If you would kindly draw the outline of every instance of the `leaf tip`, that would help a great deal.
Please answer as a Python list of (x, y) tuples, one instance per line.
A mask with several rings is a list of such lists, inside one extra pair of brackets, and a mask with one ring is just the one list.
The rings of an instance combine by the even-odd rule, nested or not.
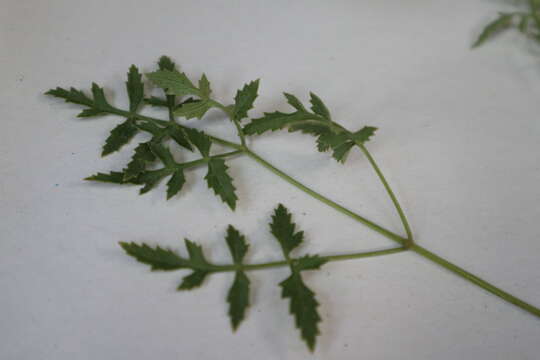
[(121, 248), (125, 251), (128, 252), (129, 248), (131, 245), (131, 244), (127, 242), (119, 241), (118, 243)]

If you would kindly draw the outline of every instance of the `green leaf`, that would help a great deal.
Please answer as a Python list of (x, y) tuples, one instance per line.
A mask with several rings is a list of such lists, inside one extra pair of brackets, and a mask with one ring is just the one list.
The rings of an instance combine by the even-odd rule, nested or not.
[(176, 105), (175, 109), (179, 109), (181, 107), (185, 104), (192, 103), (200, 101), (199, 99), (196, 99), (192, 97), (190, 97), (185, 100), (184, 100), (180, 103)]
[(167, 183), (167, 200), (171, 198), (178, 193), (181, 189), (185, 182), (185, 179), (184, 174), (182, 170), (177, 170), (170, 179)]
[(249, 303), (249, 291), (250, 283), (249, 279), (243, 271), (236, 271), (234, 281), (227, 295), (227, 301), (229, 304), (229, 309), (228, 313), (230, 318), (233, 331), (237, 329), (240, 324), (245, 317), (245, 313), (250, 304)]
[(237, 91), (235, 98), (235, 102), (232, 113), (232, 118), (236, 120), (241, 120), (246, 117), (249, 110), (253, 108), (254, 102), (258, 95), (259, 79), (256, 80), (244, 85), (242, 89)]
[(174, 114), (178, 116), (184, 117), (187, 119), (197, 118), (200, 119), (205, 115), (207, 111), (213, 107), (213, 103), (209, 100), (203, 100), (186, 103), (184, 103), (179, 107), (174, 110)]
[(377, 129), (376, 127), (375, 127), (366, 126), (359, 130), (354, 133), (353, 134), (353, 138), (358, 141), (362, 143), (363, 143), (369, 140), (374, 134)]
[(128, 255), (132, 256), (139, 262), (150, 265), (152, 271), (157, 270), (175, 270), (188, 267), (187, 261), (171, 250), (162, 248), (158, 246), (152, 248), (144, 243), (140, 245), (135, 243), (119, 242), (120, 245)]
[(208, 172), (205, 178), (208, 184), (208, 187), (214, 190), (215, 194), (219, 196), (233, 211), (236, 205), (237, 197), (235, 193), (235, 188), (232, 182), (232, 178), (228, 175), (227, 170), (228, 168), (223, 159), (215, 158), (211, 158), (208, 163)]
[(126, 82), (126, 86), (130, 103), (130, 112), (135, 112), (141, 103), (144, 97), (144, 86), (141, 80), (142, 76), (135, 65), (132, 65), (129, 70), (128, 75), (128, 81)]
[(329, 149), (333, 149), (343, 144), (349, 140), (349, 136), (346, 132), (336, 133), (329, 131), (320, 136), (317, 141), (318, 141), (318, 145), (319, 151), (325, 151)]
[(113, 171), (108, 174), (106, 173), (98, 173), (94, 175), (88, 177), (83, 180), (93, 181), (104, 182), (108, 183), (123, 184), (128, 183), (129, 182), (124, 179), (124, 173), (120, 172), (115, 172)]
[(211, 92), (210, 84), (205, 74), (204, 73), (199, 81), (199, 83), (200, 97), (204, 99), (209, 99)]
[(68, 90), (59, 87), (49, 90), (44, 94), (64, 99), (67, 102), (89, 107), (91, 109), (84, 109), (77, 117), (89, 117), (103, 115), (111, 110), (112, 108), (108, 103), (106, 99), (102, 88), (100, 88), (97, 84), (93, 83), (92, 88), (93, 99), (84, 94), (83, 92), (72, 87)]
[(512, 20), (513, 14), (500, 13), (498, 18), (493, 21), (486, 26), (481, 33), (476, 41), (473, 45), (473, 48), (481, 45), (490, 38), (494, 36), (504, 30), (508, 28), (512, 25)]
[(94, 107), (97, 107), (98, 109), (105, 110), (111, 109), (111, 107), (107, 101), (104, 94), (103, 88), (99, 87), (96, 83), (92, 83), (92, 91), (94, 103)]
[(119, 150), (122, 146), (126, 144), (137, 134), (138, 128), (136, 127), (133, 119), (127, 119), (126, 121), (118, 125), (112, 130), (103, 147), (102, 156), (105, 156), (111, 153)]
[(317, 310), (319, 304), (315, 298), (315, 294), (305, 285), (299, 272), (293, 272), (293, 274), (279, 284), (282, 289), (282, 298), (288, 298), (290, 301), (289, 311), (294, 316), (296, 327), (300, 329), (302, 339), (305, 341), (309, 349), (313, 352), (316, 342), (316, 337), (319, 333), (318, 324), (321, 320)]
[(72, 87), (68, 90), (64, 89), (60, 87), (55, 88), (57, 89), (51, 89), (44, 94), (52, 96), (59, 98), (64, 99), (66, 102), (86, 106), (93, 107), (93, 100), (86, 96), (83, 92)]
[(142, 130), (150, 133), (155, 136), (163, 135), (162, 134), (164, 129), (163, 128), (158, 126), (152, 122), (150, 121), (146, 121), (142, 120), (144, 121), (138, 121), (137, 123), (137, 127)]
[(197, 287), (200, 287), (204, 281), (204, 280), (208, 273), (207, 271), (199, 270), (195, 270), (189, 275), (184, 277), (182, 283), (178, 286), (177, 290), (191, 290)]
[(312, 270), (320, 269), (321, 266), (325, 264), (328, 260), (324, 259), (317, 255), (305, 255), (305, 256), (295, 259), (293, 267), (294, 267), (295, 271)]
[(210, 152), (211, 142), (210, 138), (203, 132), (195, 129), (187, 129), (183, 129), (187, 135), (189, 140), (199, 151), (203, 157), (208, 157)]
[[(233, 330), (235, 331), (245, 316), (245, 312), (249, 304), (249, 280), (243, 271), (238, 270), (236, 272), (234, 281), (230, 289), (227, 297), (227, 301), (229, 304), (229, 312), (228, 312)], [(227, 231), (226, 241), (235, 264), (242, 264), (243, 259), (249, 247), (245, 240), (245, 237), (236, 229), (230, 224)]]
[(288, 256), (293, 249), (300, 245), (303, 240), (303, 231), (295, 232), (296, 224), (292, 222), (291, 215), (285, 207), (280, 203), (277, 208), (276, 208), (272, 217), (272, 222), (270, 225), (271, 232), (279, 242), (286, 256)]
[[(158, 62), (158, 66), (160, 70), (176, 71), (175, 70), (175, 64), (170, 58), (166, 56), (162, 56), (159, 60)], [(164, 107), (165, 106), (169, 108), (169, 111), (173, 111), (174, 108), (176, 104), (176, 96), (172, 95), (167, 95)], [(164, 89), (166, 94), (167, 93), (165, 89)]]
[(299, 100), (298, 98), (291, 94), (287, 93), (283, 93), (287, 100), (289, 104), (299, 111), (302, 112), (307, 112), (306, 108), (303, 105)]
[(185, 245), (188, 251), (190, 262), (192, 268), (202, 269), (206, 269), (210, 266), (205, 257), (201, 246), (196, 243), (189, 240), (190, 239), (185, 239)]
[(329, 128), (327, 124), (310, 122), (305, 122), (303, 123), (294, 124), (289, 127), (289, 132), (293, 132), (300, 131), (303, 133), (312, 135), (319, 136), (323, 134), (327, 134), (333, 132)]
[(344, 163), (346, 159), (348, 154), (353, 146), (354, 146), (354, 142), (350, 141), (349, 141), (339, 145), (334, 148), (333, 154), (332, 156), (339, 162), (340, 162)]
[(168, 103), (166, 100), (153, 96), (149, 98), (145, 98), (144, 101), (145, 103), (155, 107), (168, 107)]
[(245, 134), (250, 135), (257, 134), (261, 134), (267, 131), (273, 131), (284, 128), (297, 122), (308, 120), (317, 120), (317, 117), (309, 113), (297, 112), (288, 114), (280, 112), (267, 113), (261, 118), (254, 119), (243, 128)]
[(241, 264), (245, 255), (247, 252), (249, 245), (246, 243), (245, 238), (240, 232), (231, 225), (229, 225), (227, 230), (226, 241), (232, 256), (233, 260), (235, 264)]
[(189, 142), (186, 133), (183, 128), (182, 128), (176, 124), (172, 124), (168, 126), (167, 130), (167, 134), (179, 145), (193, 152), (193, 148)]
[(331, 117), (329, 112), (327, 108), (322, 101), (318, 96), (311, 92), (310, 95), (310, 101), (312, 105), (311, 108), (314, 113), (318, 115), (319, 115), (326, 120), (331, 121)]
[(144, 186), (140, 189), (139, 194), (141, 195), (146, 193), (154, 188), (163, 178), (171, 173), (171, 170), (165, 168), (165, 169), (156, 170), (152, 171), (146, 171), (142, 173), (138, 176), (136, 181), (140, 184), (144, 184)]
[(90, 109), (85, 109), (78, 114), (77, 117), (82, 118), (92, 117), (99, 116), (107, 115), (107, 113), (102, 111), (98, 109), (92, 108), (88, 108)]
[(152, 152), (150, 148), (150, 142), (145, 142), (140, 144), (135, 148), (135, 152), (131, 160), (124, 171), (124, 180), (129, 180), (135, 178), (146, 170), (146, 165), (148, 162), (152, 162), (156, 160), (155, 156)]
[(161, 56), (158, 62), (158, 66), (160, 70), (164, 70), (173, 71), (175, 70), (175, 64), (169, 57), (165, 56)]
[(180, 96), (191, 95), (201, 96), (201, 92), (197, 89), (184, 73), (181, 73), (177, 71), (161, 70), (147, 74), (147, 77), (158, 86), (166, 91), (170, 95), (176, 95)]
[(172, 167), (177, 164), (176, 163), (173, 157), (173, 156), (168, 148), (158, 143), (152, 142), (149, 145), (150, 149), (154, 155), (162, 161), (166, 167)]

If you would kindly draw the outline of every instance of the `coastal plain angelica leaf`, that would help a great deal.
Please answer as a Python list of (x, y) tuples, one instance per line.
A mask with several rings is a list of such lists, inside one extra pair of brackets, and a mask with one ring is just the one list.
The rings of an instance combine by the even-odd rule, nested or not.
[(280, 244), (287, 257), (293, 249), (300, 245), (303, 240), (303, 232), (301, 231), (295, 232), (296, 224), (291, 219), (292, 215), (288, 211), (281, 203), (275, 210), (270, 225), (271, 232)]
[(245, 317), (245, 313), (250, 304), (249, 303), (249, 295), (250, 283), (249, 279), (243, 271), (236, 271), (234, 280), (226, 299), (229, 304), (229, 309), (228, 314), (230, 318), (233, 330), (236, 330)]
[(237, 91), (235, 98), (235, 103), (233, 108), (232, 115), (233, 119), (237, 120), (241, 120), (246, 117), (249, 110), (253, 108), (254, 102), (258, 95), (259, 80), (258, 79), (247, 84), (245, 84), (243, 88)]
[(133, 119), (127, 119), (124, 122), (116, 126), (111, 132), (109, 136), (106, 140), (101, 155), (105, 156), (113, 152), (118, 151), (121, 147), (129, 142), (138, 132), (138, 128), (136, 127)]
[(139, 245), (135, 243), (120, 242), (120, 245), (128, 255), (133, 257), (140, 262), (151, 266), (151, 270), (176, 270), (188, 267), (186, 262), (187, 261), (171, 250), (162, 248), (158, 246), (153, 248), (145, 244)]
[(236, 190), (232, 182), (232, 179), (227, 172), (228, 168), (223, 159), (215, 158), (211, 158), (208, 162), (208, 172), (205, 178), (209, 188), (213, 189), (216, 195), (217, 195), (233, 210), (235, 209), (237, 198), (235, 191)]
[(317, 310), (318, 303), (313, 292), (305, 285), (299, 272), (293, 272), (290, 276), (278, 285), (282, 288), (282, 298), (289, 299), (289, 311), (294, 317), (296, 326), (300, 331), (302, 339), (305, 341), (310, 351), (314, 350), (316, 342), (316, 338), (319, 334), (318, 323), (322, 320)]

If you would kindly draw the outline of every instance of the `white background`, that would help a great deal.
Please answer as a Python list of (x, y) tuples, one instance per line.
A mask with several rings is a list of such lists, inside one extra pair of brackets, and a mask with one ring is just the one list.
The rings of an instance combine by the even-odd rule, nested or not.
[[(0, 235), (0, 359), (7, 359), (457, 359), (537, 359), (540, 320), (470, 284), (413, 253), (330, 264), (305, 276), (308, 285), (316, 291), (323, 320), (315, 354), (310, 355), (300, 340), (277, 284), (288, 275), (287, 268), (250, 273), (253, 289), (248, 317), (235, 335), (230, 330), (225, 299), (232, 274), (211, 275), (203, 288), (185, 294), (174, 291), (185, 272), (155, 273), (122, 253), (117, 241), (159, 243), (184, 253), (182, 237), (202, 243), (212, 261), (229, 262), (229, 255), (222, 238), (229, 222), (243, 231), (251, 243), (249, 262), (280, 259), (279, 248), (266, 229), (273, 207), (283, 201), (306, 234), (307, 242), (299, 252), (328, 254), (390, 247), (391, 242), (298, 191), (245, 157), (229, 161), (240, 200), (233, 213), (206, 188), (203, 168), (190, 172), (181, 195), (166, 202), (164, 185), (142, 197), (135, 188), (84, 182), (83, 178), (96, 172), (123, 168), (136, 141), (120, 152), (100, 160), (100, 146), (120, 118), (75, 119), (80, 108), (43, 95), (47, 89), (59, 86), (89, 89), (92, 80), (103, 86), (114, 105), (126, 106), (125, 73), (133, 62), (145, 72), (152, 71), (159, 56), (167, 53), (195, 80), (205, 71), (217, 98), (228, 103), (243, 83), (261, 77), (260, 95), (253, 118), (265, 111), (287, 110), (281, 91), (297, 94), (303, 101), (312, 90), (327, 103), (335, 119), (352, 130), (368, 124), (381, 128), (369, 145), (405, 208), (419, 243), (527, 301), (540, 306), (540, 226), (539, 148), (540, 130), (540, 72), (538, 50), (516, 33), (508, 33), (476, 51), (469, 46), (487, 21), (508, 5), (501, 1), (213, 1), (44, 1), (2, 0), (0, 16)], [(365, 159), (355, 150), (345, 167), (315, 150), (313, 137), (278, 132), (253, 140), (253, 149), (313, 188), (397, 232), (401, 232), (399, 219)], [(189, 124), (234, 140), (233, 127), (216, 111), (203, 121), (189, 120)]]

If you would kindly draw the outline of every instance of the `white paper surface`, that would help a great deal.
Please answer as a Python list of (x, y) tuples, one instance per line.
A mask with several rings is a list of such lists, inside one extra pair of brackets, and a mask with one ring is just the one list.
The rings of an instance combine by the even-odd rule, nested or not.
[[(55, 86), (89, 89), (92, 80), (104, 86), (111, 101), (121, 107), (127, 104), (124, 80), (132, 62), (148, 73), (160, 55), (168, 54), (195, 80), (205, 71), (217, 98), (228, 103), (244, 83), (261, 77), (260, 96), (252, 116), (287, 107), (281, 91), (295, 93), (304, 101), (312, 90), (325, 101), (336, 120), (352, 130), (368, 124), (380, 128), (369, 147), (401, 201), (420, 244), (533, 304), (540, 305), (540, 226), (539, 150), (540, 128), (540, 71), (538, 51), (517, 34), (509, 33), (473, 52), (470, 45), (484, 24), (507, 5), (499, 1), (158, 1), (39, 1), (3, 0), (0, 15), (0, 109), (2, 128), (0, 135), (0, 359), (438, 359), (537, 359), (540, 320), (470, 284), (413, 253), (329, 264), (322, 271), (305, 274), (306, 282), (316, 291), (323, 320), (316, 352), (311, 356), (299, 337), (277, 284), (288, 275), (286, 268), (250, 273), (253, 291), (247, 319), (234, 335), (230, 330), (225, 299), (232, 274), (211, 275), (203, 288), (186, 294), (174, 291), (184, 272), (155, 273), (124, 255), (117, 241), (158, 243), (184, 252), (183, 237), (199, 242), (215, 262), (230, 261), (223, 238), (228, 223), (245, 233), (251, 244), (248, 261), (280, 260), (279, 248), (266, 229), (273, 208), (282, 201), (306, 234), (306, 244), (299, 252), (329, 254), (389, 247), (391, 242), (298, 191), (245, 157), (229, 161), (240, 199), (236, 213), (231, 212), (202, 182), (205, 169), (190, 172), (181, 195), (166, 202), (164, 185), (140, 198), (136, 189), (87, 183), (80, 179), (97, 172), (123, 168), (136, 141), (119, 153), (99, 159), (100, 147), (120, 118), (76, 119), (79, 108), (42, 95)], [(400, 222), (368, 163), (356, 150), (345, 166), (316, 151), (313, 137), (278, 132), (254, 139), (253, 148), (270, 161), (322, 193), (398, 233)], [(188, 123), (234, 140), (234, 128), (215, 111), (207, 120)]]

